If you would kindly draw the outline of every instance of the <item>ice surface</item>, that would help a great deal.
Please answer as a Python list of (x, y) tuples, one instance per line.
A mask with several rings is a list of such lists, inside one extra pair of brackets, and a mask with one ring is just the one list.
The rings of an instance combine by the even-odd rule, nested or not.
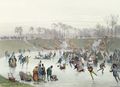
[[(14, 72), (14, 75), (17, 80), (21, 82), (33, 85), (36, 87), (118, 87), (120, 86), (118, 82), (117, 84), (113, 76), (112, 77), (112, 73), (109, 72), (110, 68), (110, 67), (108, 64), (106, 67), (103, 76), (101, 72), (96, 72), (97, 70), (99, 68), (95, 68), (95, 72), (97, 73), (98, 76), (94, 76), (94, 81), (92, 81), (92, 80), (89, 73), (86, 68), (85, 66), (85, 72), (78, 72), (72, 68), (71, 68), (68, 64), (66, 70), (62, 70), (62, 71), (58, 68), (56, 63), (57, 63), (58, 58), (60, 57), (59, 52), (57, 52), (57, 54), (56, 58), (55, 58), (51, 60), (42, 60), (42, 61), (47, 69), (50, 65), (53, 65), (53, 74), (57, 75), (59, 80), (55, 82), (53, 81), (52, 83), (51, 81), (46, 83), (42, 82), (38, 84), (34, 84), (34, 82), (26, 82), (20, 81), (19, 72), (20, 71), (22, 71), (27, 72), (27, 71), (31, 72), (32, 75), (33, 68), (39, 63), (40, 59), (34, 59), (37, 54), (38, 56), (38, 52), (34, 52), (28, 53), (27, 52), (23, 55), (27, 55), (31, 56), (29, 66), (28, 64), (28, 68), (27, 69), (25, 64), (23, 70), (22, 68), (19, 63), (20, 62), (17, 62), (17, 66)], [(8, 73), (10, 72), (10, 68), (8, 66), (8, 62), (6, 61), (6, 57), (5, 59), (4, 57), (0, 59), (0, 74), (5, 77), (8, 78)], [(14, 54), (17, 56), (20, 54)], [(44, 51), (43, 54), (45, 53)]]

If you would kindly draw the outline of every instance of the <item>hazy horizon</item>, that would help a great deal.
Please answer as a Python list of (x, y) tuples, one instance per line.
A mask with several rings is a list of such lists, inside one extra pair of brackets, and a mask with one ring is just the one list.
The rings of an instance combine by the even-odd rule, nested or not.
[(35, 26), (49, 27), (53, 22), (57, 23), (58, 22), (62, 22), (66, 24), (72, 25), (72, 26), (81, 28), (86, 27), (94, 27), (97, 23), (104, 24), (107, 17), (112, 14), (119, 15), (120, 15), (120, 4), (119, 6), (120, 0), (0, 0), (0, 34), (12, 34), (15, 26), (30, 26), (37, 27)]

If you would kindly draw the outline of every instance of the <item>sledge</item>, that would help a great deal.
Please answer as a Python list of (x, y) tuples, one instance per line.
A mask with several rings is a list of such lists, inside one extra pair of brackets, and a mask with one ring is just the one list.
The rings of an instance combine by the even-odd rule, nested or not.
[(50, 77), (51, 81), (58, 81), (57, 75), (53, 75)]
[(15, 82), (16, 81), (12, 73), (8, 73), (8, 77), (9, 81)]
[(30, 82), (31, 80), (32, 82), (32, 75), (29, 73), (31, 72), (25, 73), (21, 71), (19, 72), (20, 78), (21, 80)]

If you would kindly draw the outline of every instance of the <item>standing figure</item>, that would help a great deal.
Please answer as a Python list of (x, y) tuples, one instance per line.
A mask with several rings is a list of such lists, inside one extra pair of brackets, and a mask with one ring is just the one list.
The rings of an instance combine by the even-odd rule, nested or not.
[(43, 74), (41, 65), (39, 65), (38, 70), (39, 81), (40, 80), (42, 80), (42, 76)]
[(26, 56), (26, 65), (28, 68), (29, 60), (30, 57)]
[(45, 82), (46, 77), (46, 73), (44, 64), (42, 64), (42, 78)]
[(52, 71), (53, 66), (51, 65), (47, 70), (47, 78), (48, 82), (50, 79), (51, 81)]
[(36, 66), (33, 70), (33, 79), (34, 81), (38, 81), (39, 80), (38, 73), (38, 66)]

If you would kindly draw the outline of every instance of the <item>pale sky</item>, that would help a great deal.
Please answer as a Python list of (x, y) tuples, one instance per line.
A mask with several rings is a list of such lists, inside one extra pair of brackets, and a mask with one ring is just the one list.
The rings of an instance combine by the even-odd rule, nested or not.
[(105, 20), (104, 19), (111, 14), (120, 15), (120, 0), (0, 0), (0, 34), (3, 33), (9, 33), (13, 32), (13, 28), (17, 25), (38, 26), (38, 25), (43, 26), (45, 26), (49, 27), (52, 22), (62, 22), (68, 24), (70, 24), (76, 27), (86, 27), (91, 26), (91, 27), (95, 26), (96, 23), (104, 23)]

